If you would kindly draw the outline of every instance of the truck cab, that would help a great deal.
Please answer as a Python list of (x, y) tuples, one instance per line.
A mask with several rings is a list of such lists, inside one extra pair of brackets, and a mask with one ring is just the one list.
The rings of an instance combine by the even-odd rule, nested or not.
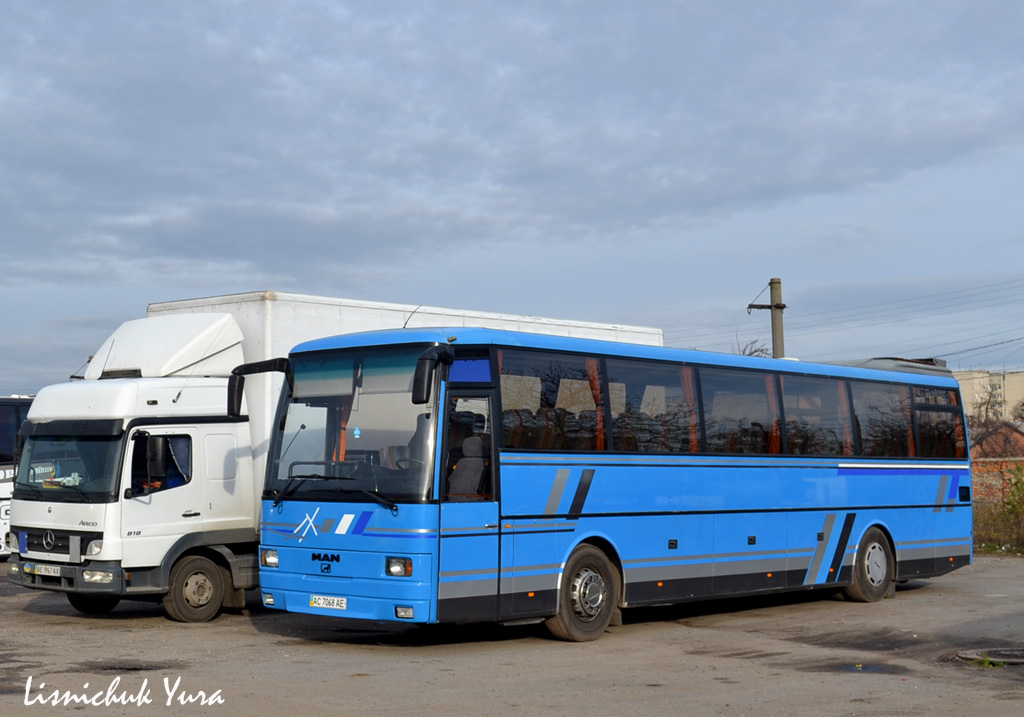
[[(101, 350), (102, 364), (86, 380), (47, 387), (38, 393), (22, 429), (23, 446), (14, 484), (11, 529), (6, 542), (12, 552), (8, 568), (8, 580), (24, 587), (63, 592), (75, 608), (86, 613), (107, 613), (122, 599), (162, 600), (171, 618), (192, 623), (211, 619), (222, 606), (243, 606), (245, 589), (256, 585), (256, 514), (249, 424), (244, 415), (230, 420), (225, 415), (226, 378), (221, 374), (241, 358), (230, 317), (186, 316), (142, 320), (120, 337), (121, 349), (109, 341)], [(143, 359), (157, 348), (146, 336), (169, 339), (178, 358), (158, 366)], [(179, 349), (198, 335), (205, 347), (197, 354)], [(192, 369), (182, 376), (181, 362)]]

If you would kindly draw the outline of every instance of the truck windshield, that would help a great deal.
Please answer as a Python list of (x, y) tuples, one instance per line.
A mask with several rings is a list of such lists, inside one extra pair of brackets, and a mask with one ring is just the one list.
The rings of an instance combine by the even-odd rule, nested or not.
[(391, 347), (303, 354), (290, 358), (294, 380), (292, 390), (282, 405), (272, 446), (264, 497), (278, 502), (289, 499), (376, 502), (391, 505), (400, 502), (422, 502), (430, 499), (433, 446), (433, 404), (413, 405), (412, 386), (416, 362), (425, 347), (412, 347)]
[(14, 489), (14, 497), (18, 499), (66, 502), (108, 502), (115, 499), (122, 436), (103, 436), (31, 435), (26, 441), (18, 468)]

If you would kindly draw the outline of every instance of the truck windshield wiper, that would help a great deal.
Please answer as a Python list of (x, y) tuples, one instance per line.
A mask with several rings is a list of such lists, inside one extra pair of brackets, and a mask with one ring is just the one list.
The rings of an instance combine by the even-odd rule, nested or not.
[(20, 484), (16, 483), (13, 489), (16, 491), (21, 488), (26, 488), (31, 489), (34, 493), (34, 499), (42, 499), (44, 495), (42, 490), (39, 487), (29, 483)]
[(89, 503), (93, 502), (92, 498), (83, 490), (77, 485), (71, 485), (65, 484), (64, 487), (66, 488), (70, 488), (77, 492), (82, 498), (84, 502)]

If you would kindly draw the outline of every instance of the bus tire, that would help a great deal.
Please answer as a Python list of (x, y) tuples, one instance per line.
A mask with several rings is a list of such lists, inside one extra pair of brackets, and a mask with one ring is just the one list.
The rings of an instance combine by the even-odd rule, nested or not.
[(895, 561), (889, 542), (880, 529), (873, 527), (866, 531), (859, 545), (853, 569), (853, 582), (844, 589), (845, 597), (856, 602), (875, 602), (881, 600), (889, 594), (894, 584)]
[(113, 610), (120, 602), (120, 597), (116, 596), (100, 595), (87, 595), (72, 593), (67, 593), (67, 598), (71, 606), (76, 610), (81, 613), (89, 615), (100, 615), (107, 614)]
[(619, 587), (618, 573), (602, 551), (591, 545), (582, 545), (571, 554), (562, 575), (558, 599), (558, 613), (546, 620), (547, 629), (556, 637), (563, 640), (577, 642), (591, 641), (597, 639), (609, 625), (617, 606)]
[(205, 556), (191, 555), (181, 559), (172, 568), (170, 574), (170, 589), (163, 599), (163, 605), (169, 617), (175, 621), (194, 623), (209, 621), (218, 613), (222, 605), (224, 593), (223, 574), (219, 566)]

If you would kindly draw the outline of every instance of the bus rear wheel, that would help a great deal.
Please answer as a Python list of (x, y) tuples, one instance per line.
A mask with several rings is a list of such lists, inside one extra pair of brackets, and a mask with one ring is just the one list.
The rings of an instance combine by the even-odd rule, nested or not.
[(87, 595), (72, 593), (67, 593), (67, 598), (71, 606), (79, 612), (89, 615), (100, 615), (109, 613), (119, 604), (120, 598), (116, 596), (96, 595)]
[(853, 569), (853, 582), (844, 589), (845, 597), (856, 602), (875, 602), (883, 599), (894, 585), (895, 562), (890, 544), (884, 534), (877, 527), (871, 527), (864, 535), (859, 545)]
[(222, 569), (209, 559), (201, 556), (193, 555), (181, 559), (172, 567), (170, 575), (170, 589), (163, 599), (163, 605), (168, 615), (175, 621), (195, 623), (209, 621), (218, 613), (223, 603), (224, 591), (224, 581)]
[(547, 619), (546, 626), (555, 637), (568, 641), (581, 642), (595, 640), (603, 633), (610, 623), (617, 604), (619, 588), (618, 574), (603, 552), (591, 545), (582, 545), (572, 553), (564, 569), (558, 597), (558, 613)]

